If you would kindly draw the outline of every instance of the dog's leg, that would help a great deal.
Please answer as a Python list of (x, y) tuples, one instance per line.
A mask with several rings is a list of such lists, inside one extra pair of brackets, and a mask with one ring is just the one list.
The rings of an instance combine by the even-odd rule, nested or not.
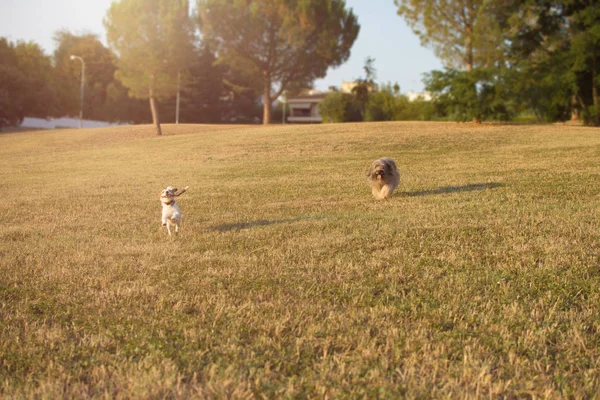
[(388, 185), (384, 185), (381, 189), (379, 193), (379, 200), (384, 199), (391, 195), (390, 186)]
[(382, 198), (381, 195), (381, 189), (376, 187), (372, 187), (372, 194), (375, 199), (380, 200)]
[(166, 225), (169, 237), (170, 236), (172, 235), (170, 227), (171, 224), (170, 221), (167, 221)]

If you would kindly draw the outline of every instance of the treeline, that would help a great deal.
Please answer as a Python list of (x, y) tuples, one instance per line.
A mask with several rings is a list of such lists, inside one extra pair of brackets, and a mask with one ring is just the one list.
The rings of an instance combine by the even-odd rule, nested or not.
[(431, 71), (425, 78), (426, 89), (433, 95), (437, 116), (463, 121), (511, 120), (525, 113), (532, 115), (539, 121), (563, 121), (574, 119), (598, 126), (600, 122), (600, 107), (598, 101), (600, 58), (600, 2), (592, 0), (395, 0), (400, 15), (420, 38), (423, 45), (430, 46), (445, 65), (444, 71)]
[(395, 0), (399, 14), (420, 38), (423, 45), (432, 48), (445, 65), (445, 69), (432, 71), (424, 75), (425, 88), (433, 101), (418, 100), (410, 102), (396, 86), (384, 85), (378, 88), (375, 84), (375, 71), (372, 59), (367, 59), (364, 78), (359, 80), (352, 93), (332, 92), (320, 105), (319, 111), (326, 122), (394, 120), (518, 121), (551, 122), (573, 120), (596, 126), (600, 125), (600, 109), (598, 91), (600, 84), (600, 2), (588, 0)]
[[(188, 0), (121, 0), (113, 2), (104, 19), (108, 49), (94, 36), (59, 32), (56, 36), (57, 48), (53, 55), (47, 55), (34, 43), (12, 43), (0, 37), (0, 127), (17, 124), (25, 117), (78, 116), (81, 66), (71, 55), (82, 57), (86, 65), (83, 112), (84, 118), (137, 123), (153, 122), (161, 135), (160, 122), (175, 122), (177, 86), (181, 88), (179, 121), (185, 123), (260, 122), (279, 121), (280, 108), (272, 109), (272, 102), (282, 94), (293, 95), (310, 86), (315, 79), (324, 77), (328, 69), (346, 62), (360, 29), (357, 18), (342, 0), (196, 0), (193, 14)], [(462, 121), (511, 120), (528, 114), (538, 121), (582, 120), (589, 124), (600, 125), (599, 85), (600, 51), (600, 6), (595, 0), (394, 0), (399, 14), (420, 38), (423, 45), (431, 47), (446, 66), (443, 71), (432, 71), (425, 75), (424, 84), (433, 100), (411, 102), (391, 84), (376, 87), (373, 60), (367, 59), (365, 74), (350, 94), (331, 93), (320, 107), (326, 121), (364, 121), (406, 119), (450, 119)]]
[(393, 84), (389, 83), (380, 85), (376, 85), (376, 76), (375, 59), (369, 57), (365, 60), (364, 71), (364, 77), (357, 79), (350, 93), (340, 91), (335, 88), (329, 92), (319, 106), (319, 113), (325, 123), (373, 121), (424, 120), (431, 120), (438, 119), (439, 115), (433, 102), (423, 96), (412, 99), (400, 92), (400, 87), (397, 83)]
[(329, 67), (336, 66), (347, 60), (359, 30), (357, 18), (342, 0), (230, 0), (196, 0), (193, 14), (188, 0), (114, 0), (103, 20), (109, 48), (105, 48), (94, 35), (76, 36), (64, 31), (57, 35), (58, 48), (52, 57), (46, 55), (33, 43), (11, 43), (2, 38), (0, 66), (3, 80), (0, 84), (0, 125), (16, 124), (26, 116), (78, 115), (79, 64), (70, 59), (73, 54), (86, 64), (83, 116), (109, 121), (154, 122), (158, 135), (162, 134), (161, 121), (175, 121), (175, 95), (181, 92), (179, 122), (256, 122), (271, 123), (272, 102), (284, 92), (293, 92), (310, 85), (315, 79), (324, 77)]
[[(55, 35), (57, 45), (53, 55), (46, 55), (38, 44), (21, 42), (13, 43), (4, 38), (0, 38), (0, 127), (20, 124), (24, 117), (48, 117), (79, 116), (80, 102), (81, 63), (69, 57), (76, 54), (85, 60), (85, 76), (83, 114), (85, 119), (113, 122), (150, 123), (152, 118), (147, 100), (129, 97), (129, 90), (114, 76), (117, 69), (114, 53), (102, 44), (95, 35), (76, 35), (62, 30)], [(257, 91), (225, 65), (215, 65), (216, 57), (207, 47), (198, 42), (192, 49), (191, 62), (182, 77), (179, 122), (186, 123), (254, 122), (259, 120), (262, 111)], [(160, 102), (160, 117), (163, 122), (175, 122), (176, 91)]]

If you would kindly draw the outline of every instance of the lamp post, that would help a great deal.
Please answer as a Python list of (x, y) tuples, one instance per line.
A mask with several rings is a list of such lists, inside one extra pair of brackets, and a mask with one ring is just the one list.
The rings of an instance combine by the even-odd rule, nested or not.
[(178, 71), (177, 80), (177, 86), (176, 105), (176, 124), (179, 124), (180, 101), (180, 71)]
[(84, 92), (85, 74), (85, 63), (82, 57), (74, 55), (71, 55), (70, 58), (72, 60), (78, 59), (81, 63), (81, 78), (80, 99), (80, 103), (79, 122), (79, 126), (80, 130), (82, 128), (83, 110)]
[(283, 110), (282, 119), (282, 124), (285, 124), (286, 122), (286, 103), (287, 101), (286, 96), (287, 96), (285, 92), (282, 97), (283, 99), (283, 107), (282, 105)]

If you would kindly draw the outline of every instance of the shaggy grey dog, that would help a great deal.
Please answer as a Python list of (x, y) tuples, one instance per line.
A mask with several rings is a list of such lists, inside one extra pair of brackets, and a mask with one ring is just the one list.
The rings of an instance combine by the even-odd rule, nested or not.
[(392, 195), (393, 192), (399, 184), (400, 180), (400, 176), (395, 162), (392, 158), (385, 157), (374, 161), (366, 172), (368, 182), (371, 187), (374, 198), (379, 200), (387, 198)]

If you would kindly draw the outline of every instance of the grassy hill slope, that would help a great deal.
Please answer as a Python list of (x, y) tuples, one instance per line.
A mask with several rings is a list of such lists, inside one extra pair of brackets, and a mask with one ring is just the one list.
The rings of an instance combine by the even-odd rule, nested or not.
[[(0, 397), (246, 398), (253, 397), (435, 397), (595, 397), (600, 388), (600, 133), (595, 129), (565, 126), (513, 126), (442, 123), (376, 123), (302, 126), (164, 126), (165, 136), (155, 137), (151, 126), (0, 134), (0, 189), (4, 200), (0, 216)], [(363, 173), (372, 160), (386, 155), (395, 158), (401, 171), (401, 187), (390, 201), (373, 201)], [(178, 201), (184, 216), (183, 233), (171, 241), (160, 224), (159, 191), (167, 185), (191, 187)]]

